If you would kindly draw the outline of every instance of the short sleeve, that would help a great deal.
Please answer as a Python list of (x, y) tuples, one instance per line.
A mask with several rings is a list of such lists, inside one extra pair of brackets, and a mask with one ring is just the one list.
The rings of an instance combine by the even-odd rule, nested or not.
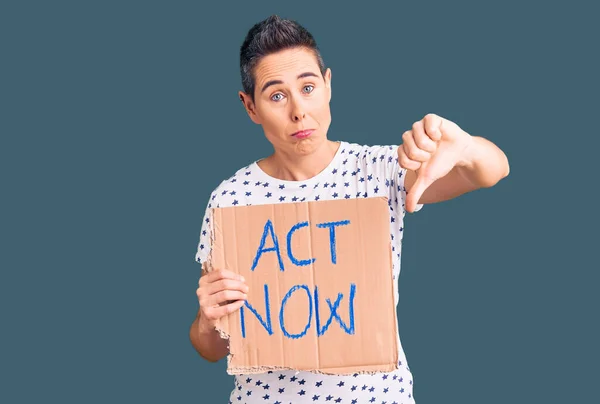
[[(407, 170), (401, 167), (398, 160), (398, 149), (399, 145), (387, 145), (385, 146), (371, 146), (369, 154), (373, 156), (371, 162), (373, 165), (373, 171), (381, 175), (380, 182), (384, 184), (387, 190), (387, 195), (391, 202), (402, 206), (402, 211), (405, 212), (406, 190), (404, 183)], [(424, 204), (417, 204), (415, 212), (420, 210)]]
[(215, 202), (215, 195), (214, 192), (211, 196), (211, 198), (207, 204), (202, 221), (199, 239), (195, 256), (195, 261), (200, 264), (204, 263), (207, 259), (210, 252), (211, 246), (211, 239), (210, 237), (212, 225), (212, 208)]

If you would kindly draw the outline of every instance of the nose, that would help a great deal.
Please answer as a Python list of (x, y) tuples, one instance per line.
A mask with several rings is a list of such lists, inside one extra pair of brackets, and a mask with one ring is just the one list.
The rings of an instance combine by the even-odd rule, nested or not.
[(302, 103), (302, 102), (297, 99), (296, 99), (292, 101), (292, 105), (291, 116), (293, 121), (296, 122), (302, 121), (305, 117), (306, 114), (305, 109)]

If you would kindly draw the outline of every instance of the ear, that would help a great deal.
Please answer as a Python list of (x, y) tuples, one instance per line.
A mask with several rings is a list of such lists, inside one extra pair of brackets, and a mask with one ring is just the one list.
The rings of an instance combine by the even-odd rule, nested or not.
[(328, 91), (328, 102), (332, 101), (331, 100), (332, 95), (331, 93), (332, 89), (331, 86), (331, 69), (329, 68), (327, 68), (324, 78), (327, 91)]
[(255, 106), (252, 101), (250, 96), (242, 91), (238, 91), (238, 97), (239, 97), (250, 118), (254, 123), (259, 124), (261, 123), (260, 119), (256, 113), (255, 108)]

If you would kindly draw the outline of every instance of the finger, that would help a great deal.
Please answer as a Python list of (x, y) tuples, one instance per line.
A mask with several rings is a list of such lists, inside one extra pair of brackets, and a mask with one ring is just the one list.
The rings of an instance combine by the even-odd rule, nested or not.
[(206, 275), (200, 278), (200, 282), (209, 283), (213, 283), (221, 279), (233, 279), (238, 280), (244, 282), (245, 280), (243, 276), (236, 273), (232, 271), (225, 269), (219, 269), (211, 271)]
[(435, 152), (437, 148), (437, 143), (433, 140), (426, 134), (423, 123), (422, 121), (418, 121), (413, 124), (412, 131), (414, 141), (418, 148), (423, 150), (431, 154)]
[(423, 118), (423, 123), (424, 129), (428, 137), (437, 142), (442, 139), (442, 134), (441, 127), (443, 123), (443, 119), (439, 116), (434, 114), (428, 114)]
[(204, 289), (207, 295), (212, 295), (216, 293), (220, 292), (224, 290), (235, 290), (243, 292), (248, 293), (249, 289), (248, 285), (238, 280), (230, 279), (222, 279), (215, 282), (205, 285)]
[(430, 153), (420, 149), (416, 144), (413, 138), (413, 131), (407, 131), (402, 135), (403, 143), (403, 147), (406, 154), (408, 158), (415, 161), (424, 162), (430, 159)]
[(422, 196), (425, 191), (431, 184), (427, 178), (421, 175), (419, 175), (408, 193), (406, 197), (406, 210), (410, 212), (414, 212), (418, 203)]
[(210, 307), (227, 304), (239, 300), (247, 300), (248, 297), (246, 293), (240, 291), (232, 290), (223, 290), (207, 297), (204, 303), (206, 306)]
[(234, 312), (244, 305), (245, 301), (243, 300), (240, 300), (224, 305), (207, 309), (205, 312), (208, 318), (215, 319), (219, 319), (224, 316)]
[(405, 151), (404, 150), (403, 145), (400, 145), (399, 149), (398, 158), (399, 165), (403, 168), (408, 169), (415, 171), (419, 169), (421, 167), (421, 163), (417, 161), (412, 160), (407, 156)]

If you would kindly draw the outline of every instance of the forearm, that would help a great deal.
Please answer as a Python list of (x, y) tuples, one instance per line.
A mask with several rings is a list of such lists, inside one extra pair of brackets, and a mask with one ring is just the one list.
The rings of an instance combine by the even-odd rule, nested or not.
[(220, 337), (219, 333), (215, 329), (210, 327), (200, 319), (200, 312), (199, 312), (190, 329), (190, 339), (192, 344), (198, 353), (205, 359), (212, 362), (216, 362), (228, 355), (229, 351), (228, 346), (228, 340)]
[(460, 175), (467, 179), (467, 180), (481, 188), (490, 187), (494, 185), (509, 174), (509, 165), (507, 157), (497, 146), (485, 138), (474, 136), (472, 138), (473, 142), (466, 151), (464, 157), (455, 168), (459, 171)]

